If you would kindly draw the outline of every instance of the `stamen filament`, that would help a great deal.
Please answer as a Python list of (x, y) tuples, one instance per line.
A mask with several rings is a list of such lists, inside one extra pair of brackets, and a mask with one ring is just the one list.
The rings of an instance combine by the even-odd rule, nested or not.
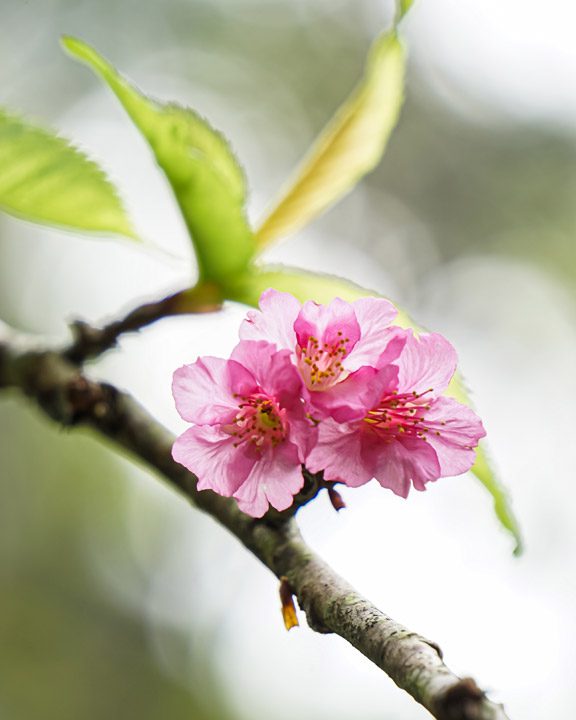
[[(431, 428), (427, 427), (425, 421), (425, 414), (431, 407), (429, 401), (421, 402), (421, 398), (434, 391), (430, 388), (420, 393), (415, 392), (401, 393), (394, 391), (390, 392), (383, 396), (378, 406), (368, 411), (364, 419), (368, 430), (376, 433), (384, 440), (391, 441), (400, 434), (408, 434), (426, 441), (426, 434), (430, 432)], [(433, 433), (438, 436), (442, 434), (440, 430), (432, 429)]]

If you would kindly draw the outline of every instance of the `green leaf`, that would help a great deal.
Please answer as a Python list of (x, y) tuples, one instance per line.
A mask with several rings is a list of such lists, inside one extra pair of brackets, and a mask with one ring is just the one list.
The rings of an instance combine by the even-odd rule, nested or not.
[(261, 224), (256, 234), (259, 245), (264, 247), (274, 240), (292, 234), (320, 215), (356, 185), (359, 180), (377, 165), (383, 153), (390, 135), (397, 121), (403, 98), (405, 53), (396, 33), (392, 31), (382, 35), (372, 47), (363, 79), (348, 99), (341, 107), (317, 139), (292, 180)]
[(415, 0), (396, 0), (396, 24), (400, 22), (400, 21), (408, 11), (413, 4)]
[[(259, 267), (250, 273), (238, 277), (235, 284), (229, 288), (229, 299), (256, 307), (263, 291), (271, 287), (283, 292), (289, 292), (302, 302), (310, 300), (320, 303), (329, 303), (334, 297), (338, 297), (349, 302), (368, 296), (380, 296), (377, 292), (365, 288), (343, 278), (328, 274), (311, 272), (285, 266), (264, 265)], [(403, 310), (399, 310), (395, 323), (403, 327), (417, 327)]]
[[(339, 297), (349, 302), (368, 296), (378, 296), (378, 293), (366, 289), (342, 278), (326, 274), (318, 274), (297, 269), (282, 267), (264, 266), (252, 274), (239, 277), (235, 286), (231, 290), (230, 299), (256, 307), (261, 293), (271, 287), (280, 291), (289, 292), (303, 302), (311, 300), (321, 303), (328, 303), (335, 297)], [(522, 540), (520, 530), (505, 489), (499, 481), (490, 465), (485, 451), (485, 447), (482, 442), (477, 451), (476, 460), (471, 472), (476, 476), (492, 496), (495, 512), (501, 524), (513, 537), (516, 543), (514, 552), (517, 556), (522, 550)], [(450, 384), (447, 393), (468, 406), (472, 406), (469, 395), (462, 380), (461, 374), (457, 373)], [(404, 311), (400, 310), (395, 323), (404, 327), (411, 327), (418, 331), (422, 331)]]
[(0, 210), (29, 221), (80, 231), (118, 234), (132, 238), (136, 237), (116, 190), (99, 166), (65, 140), (46, 130), (32, 125), (0, 108)]
[(62, 42), (66, 50), (74, 57), (84, 62), (108, 84), (153, 150), (156, 160), (168, 178), (188, 228), (196, 251), (201, 281), (212, 280), (224, 285), (231, 276), (245, 270), (255, 251), (255, 240), (246, 220), (244, 208), (246, 196), (244, 175), (224, 137), (192, 110), (173, 104), (160, 103), (143, 95), (118, 73), (113, 66), (88, 45), (77, 39), (65, 37)]
[[(493, 499), (495, 513), (503, 526), (511, 533), (517, 543), (514, 551), (514, 555), (520, 555), (523, 550), (523, 542), (520, 529), (511, 507), (509, 496), (505, 488), (499, 481), (491, 466), (486, 450), (486, 445), (482, 440), (476, 452), (476, 459), (472, 471), (490, 493)], [(456, 372), (447, 390), (447, 394), (464, 404), (471, 406), (469, 395), (461, 374)]]

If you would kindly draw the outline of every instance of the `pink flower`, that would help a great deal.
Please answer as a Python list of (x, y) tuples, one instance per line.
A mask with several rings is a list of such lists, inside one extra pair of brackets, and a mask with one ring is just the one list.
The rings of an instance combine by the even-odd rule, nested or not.
[[(417, 490), (424, 490), (426, 483), (441, 477), (461, 474), (473, 465), (477, 442), (485, 433), (481, 421), (471, 409), (441, 394), (446, 388), (456, 368), (456, 354), (450, 343), (439, 334), (423, 334), (417, 339), (411, 331), (397, 331), (405, 337), (403, 348), (397, 359), (384, 357), (380, 368), (373, 373), (362, 397), (365, 406), (360, 418), (355, 410), (351, 410), (345, 422), (338, 422), (333, 418), (327, 418), (320, 424), (318, 442), (308, 457), (307, 466), (312, 473), (324, 470), (325, 480), (339, 481), (353, 487), (359, 486), (374, 478), (397, 494), (406, 497), (412, 484)], [(352, 375), (347, 382), (355, 380)]]
[(174, 373), (173, 393), (177, 408), (182, 418), (194, 424), (175, 441), (172, 453), (175, 460), (197, 475), (199, 490), (210, 489), (224, 496), (235, 497), (241, 510), (254, 517), (261, 517), (270, 505), (278, 510), (288, 509), (303, 484), (301, 466), (315, 441), (316, 431), (306, 419), (302, 397), (302, 381), (287, 350), (278, 350), (270, 343), (246, 341), (239, 344), (233, 352), (230, 361), (212, 357), (199, 358), (194, 364), (183, 366)]
[(302, 464), (314, 473), (324, 471), (324, 479), (358, 487), (375, 477), (381, 484), (406, 498), (412, 485), (419, 490), (440, 477), (463, 473), (473, 465), (478, 440), (485, 435), (481, 421), (471, 409), (443, 395), (456, 369), (456, 353), (448, 341), (438, 334), (413, 335), (412, 331), (390, 326), (397, 312), (387, 300), (368, 298), (349, 303), (337, 298), (328, 305), (301, 304), (289, 294), (268, 290), (260, 298), (260, 310), (251, 312), (239, 331), (242, 339), (229, 360), (207, 357), (176, 370), (172, 389), (180, 416), (194, 424), (174, 443), (173, 458), (199, 476), (198, 487), (237, 499), (240, 508), (254, 517), (262, 517), (270, 505), (280, 511), (288, 508), (303, 485)]
[[(290, 350), (307, 389), (308, 400), (321, 415), (330, 414), (338, 407), (358, 405), (358, 392), (370, 375), (368, 368), (376, 368), (387, 345), (390, 361), (401, 351), (401, 343), (390, 343), (397, 335), (397, 328), (388, 328), (398, 312), (389, 301), (381, 298), (362, 298), (350, 304), (336, 297), (328, 306), (309, 301), (303, 305), (290, 294), (268, 289), (262, 295), (259, 302), (260, 310), (249, 312), (239, 331), (242, 339), (264, 339), (280, 348)], [(354, 383), (343, 383), (353, 372), (366, 368)]]

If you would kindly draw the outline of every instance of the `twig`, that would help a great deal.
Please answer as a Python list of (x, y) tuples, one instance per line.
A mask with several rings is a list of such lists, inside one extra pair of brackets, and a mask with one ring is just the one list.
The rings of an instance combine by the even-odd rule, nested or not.
[[(165, 480), (178, 489), (195, 505), (215, 518), (232, 533), (280, 579), (284, 578), (305, 612), (310, 627), (319, 632), (333, 632), (344, 638), (386, 673), (439, 720), (508, 720), (502, 707), (490, 701), (473, 680), (456, 676), (444, 663), (438, 646), (392, 620), (359, 594), (341, 578), (304, 543), (294, 519), (278, 515), (255, 520), (240, 512), (235, 502), (208, 491), (198, 492), (194, 476), (171, 459), (171, 448), (174, 438), (132, 398), (111, 385), (90, 381), (64, 355), (54, 352), (28, 352), (0, 338), (0, 388), (17, 388), (36, 401), (43, 411), (60, 424), (88, 426), (158, 472)], [(307, 479), (318, 489), (323, 481), (316, 475)]]
[(137, 331), (163, 318), (179, 314), (211, 312), (220, 309), (222, 301), (219, 289), (208, 283), (202, 283), (193, 288), (173, 294), (161, 300), (143, 304), (131, 311), (123, 318), (109, 323), (101, 328), (94, 327), (80, 320), (72, 321), (71, 326), (73, 340), (69, 347), (62, 351), (62, 355), (73, 364), (79, 365), (102, 354), (115, 346), (120, 336), (127, 332)]

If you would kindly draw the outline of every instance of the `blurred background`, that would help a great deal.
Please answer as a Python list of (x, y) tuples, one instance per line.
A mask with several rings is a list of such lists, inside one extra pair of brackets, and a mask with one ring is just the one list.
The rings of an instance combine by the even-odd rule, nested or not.
[[(418, 0), (403, 25), (410, 54), (406, 105), (381, 166), (324, 218), (268, 253), (267, 259), (340, 274), (392, 297), (426, 327), (445, 333), (458, 348), (462, 368), (488, 432), (489, 453), (510, 492), (525, 535), (526, 553), (513, 559), (511, 539), (497, 525), (487, 493), (472, 476), (445, 479), (405, 501), (373, 485), (343, 493), (349, 509), (337, 515), (323, 496), (298, 514), (305, 538), (340, 572), (392, 617), (440, 643), (453, 670), (474, 677), (517, 719), (575, 718), (576, 616), (575, 454), (576, 280), (576, 7), (571, 1)], [(101, 720), (105, 718), (192, 720), (346, 720), (424, 720), (429, 715), (339, 638), (313, 634), (305, 625), (287, 634), (282, 626), (276, 582), (233, 538), (152, 476), (85, 432), (62, 432), (16, 396), (0, 397), (0, 717), (4, 720)], [(115, 101), (88, 71), (67, 59), (57, 45), (61, 33), (75, 34), (93, 44), (148, 93), (194, 106), (229, 137), (250, 178), (250, 214), (255, 220), (360, 75), (368, 45), (392, 17), (392, 4), (376, 0), (2, 0), (0, 31), (0, 103), (63, 132), (102, 164), (119, 186), (142, 235), (158, 248), (150, 251), (108, 239), (88, 239), (0, 217), (0, 317), (16, 327), (63, 343), (72, 317), (98, 322), (189, 284), (195, 272), (182, 221), (146, 146)], [(233, 346), (244, 307), (229, 305), (220, 315), (162, 320), (91, 366), (89, 371), (132, 392), (174, 432), (183, 429), (170, 398), (171, 372), (201, 354), (227, 354)]]

